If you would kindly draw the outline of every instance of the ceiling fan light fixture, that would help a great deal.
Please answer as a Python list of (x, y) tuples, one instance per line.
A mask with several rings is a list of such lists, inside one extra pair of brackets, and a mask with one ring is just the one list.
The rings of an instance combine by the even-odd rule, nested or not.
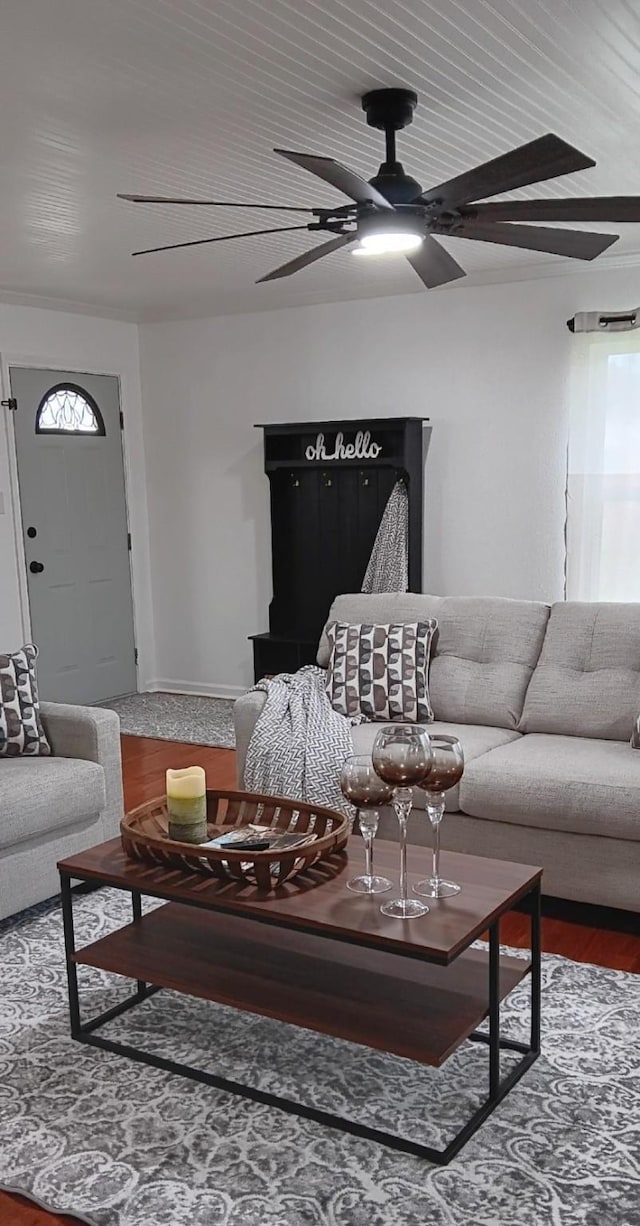
[(423, 236), (418, 234), (399, 233), (392, 230), (364, 236), (360, 241), (360, 245), (353, 250), (353, 254), (369, 256), (391, 254), (405, 254), (415, 250), (420, 247), (423, 241)]
[(364, 255), (405, 254), (419, 248), (425, 237), (425, 223), (420, 217), (413, 215), (403, 215), (399, 213), (378, 212), (362, 216), (358, 222), (358, 236), (359, 244), (354, 250), (353, 254)]

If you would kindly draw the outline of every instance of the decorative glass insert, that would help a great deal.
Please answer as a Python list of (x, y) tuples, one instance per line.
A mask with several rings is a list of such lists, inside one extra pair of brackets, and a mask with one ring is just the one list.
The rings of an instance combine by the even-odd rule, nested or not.
[(51, 388), (41, 400), (36, 417), (36, 433), (86, 434), (104, 436), (105, 432), (104, 422), (97, 404), (92, 396), (84, 389), (77, 385), (69, 383), (62, 383)]

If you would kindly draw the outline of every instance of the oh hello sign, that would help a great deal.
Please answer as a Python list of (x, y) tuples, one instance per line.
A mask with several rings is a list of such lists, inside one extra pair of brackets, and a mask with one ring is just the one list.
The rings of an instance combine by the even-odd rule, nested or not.
[(343, 432), (337, 432), (333, 453), (326, 450), (324, 433), (317, 433), (315, 444), (310, 444), (305, 451), (305, 456), (308, 461), (361, 460), (377, 459), (382, 450), (382, 445), (372, 441), (370, 431), (357, 431), (354, 442), (345, 444)]

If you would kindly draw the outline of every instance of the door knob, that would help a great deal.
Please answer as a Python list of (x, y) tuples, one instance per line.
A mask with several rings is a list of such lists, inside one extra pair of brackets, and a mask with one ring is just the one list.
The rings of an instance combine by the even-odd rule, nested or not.
[(35, 560), (30, 563), (29, 569), (32, 574), (38, 574), (44, 571), (44, 564)]

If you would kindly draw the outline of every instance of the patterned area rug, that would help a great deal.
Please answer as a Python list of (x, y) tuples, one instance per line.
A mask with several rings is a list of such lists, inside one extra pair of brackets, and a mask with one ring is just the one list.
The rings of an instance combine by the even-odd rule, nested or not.
[[(470, 1226), (640, 1226), (640, 977), (546, 956), (543, 969), (543, 1055), (449, 1168), (435, 1168), (425, 1162), (72, 1041), (68, 1035), (61, 915), (51, 904), (0, 925), (0, 1183), (59, 1211), (73, 1211), (99, 1226)], [(437, 1145), (461, 1123), (486, 1085), (487, 1055), (484, 1045), (467, 1043), (438, 1071), (247, 1014), (162, 992), (128, 1015), (114, 1020), (105, 1032), (178, 1059), (224, 1069), (225, 1074)], [(115, 891), (105, 890), (76, 900), (78, 944), (90, 942), (129, 918), (128, 901)], [(109, 1006), (122, 994), (122, 980), (81, 967), (82, 996), (92, 1014)], [(528, 1006), (526, 981), (504, 1004), (505, 1031), (524, 1038)]]
[(97, 705), (115, 710), (120, 716), (122, 733), (171, 741), (177, 741), (231, 749), (236, 748), (232, 714), (234, 700), (168, 693), (146, 693), (127, 696)]

